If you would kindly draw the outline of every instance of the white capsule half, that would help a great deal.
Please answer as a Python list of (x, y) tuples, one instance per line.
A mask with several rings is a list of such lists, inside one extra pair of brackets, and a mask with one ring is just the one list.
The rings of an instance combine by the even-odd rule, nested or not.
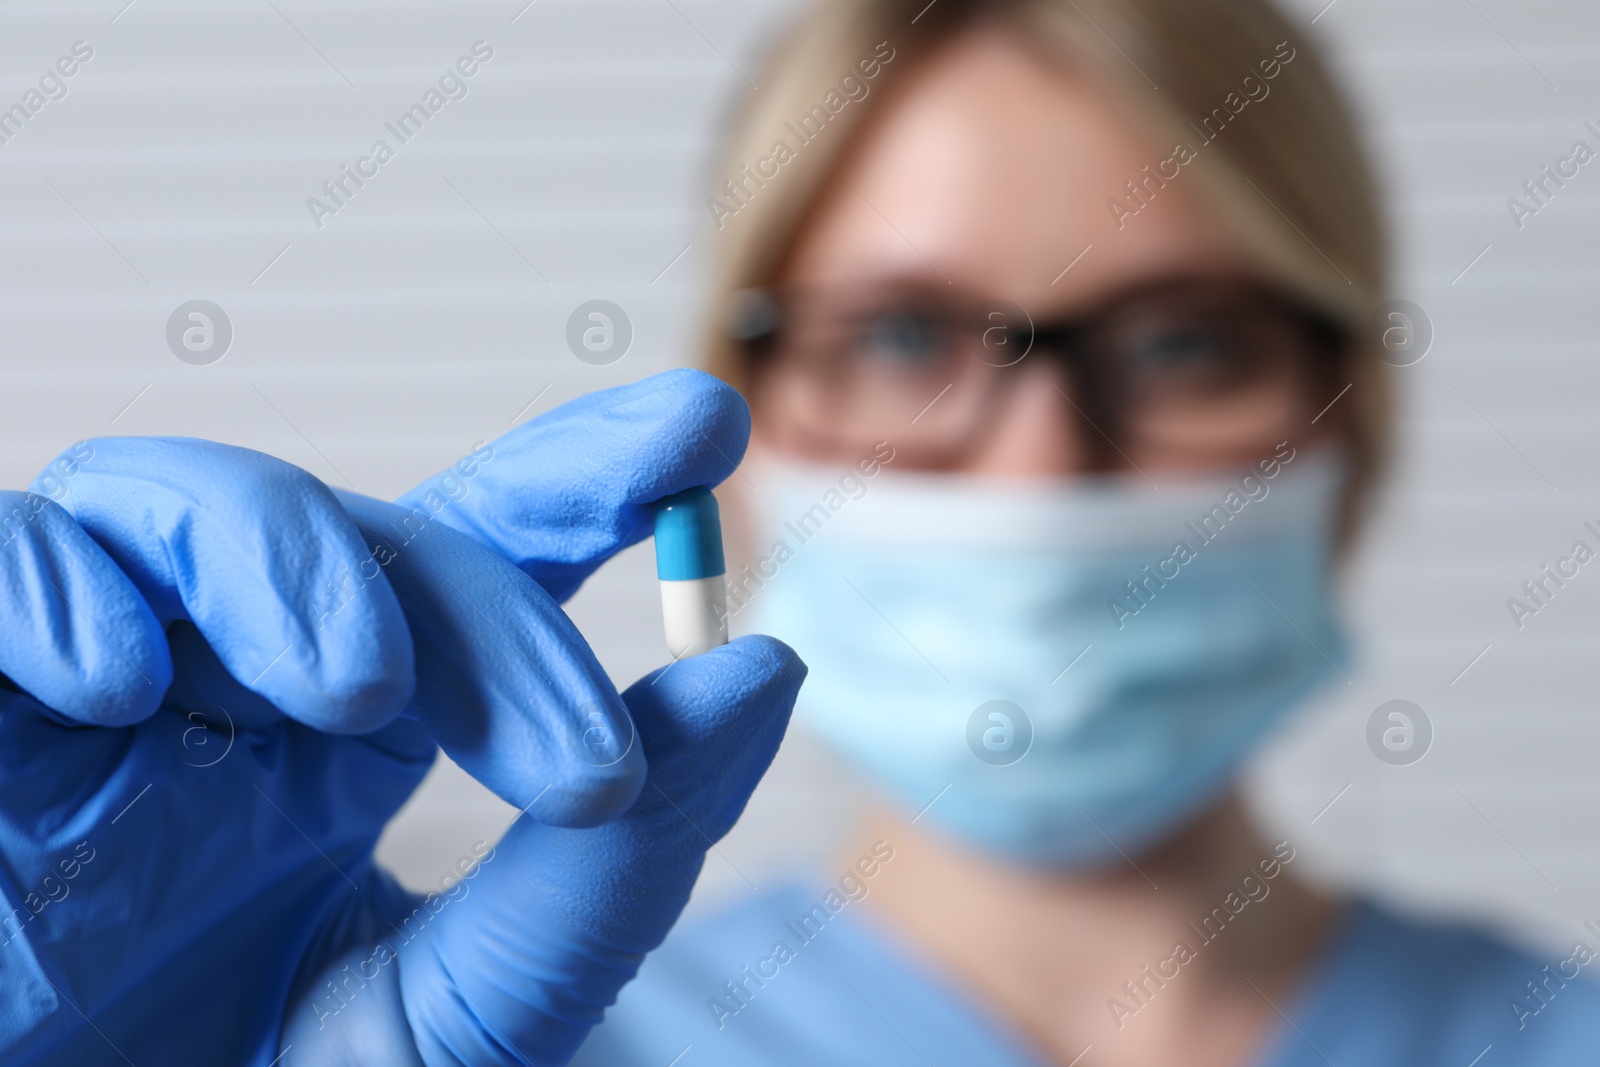
[(664, 629), (667, 644), (674, 660), (700, 654), (727, 643), (729, 635), (726, 607), (725, 576), (718, 575), (704, 578), (660, 582)]

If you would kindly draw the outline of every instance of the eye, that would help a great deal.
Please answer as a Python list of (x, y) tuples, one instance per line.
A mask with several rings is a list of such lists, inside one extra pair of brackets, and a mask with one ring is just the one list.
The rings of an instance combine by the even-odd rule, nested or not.
[(1148, 321), (1118, 338), (1119, 360), (1128, 371), (1153, 383), (1188, 384), (1228, 384), (1251, 374), (1257, 362), (1257, 348), (1248, 333), (1219, 322), (1199, 320)]
[(1211, 365), (1224, 358), (1232, 342), (1218, 330), (1196, 325), (1175, 325), (1152, 331), (1140, 340), (1135, 355), (1151, 370), (1166, 370)]
[(872, 314), (862, 319), (855, 341), (855, 356), (863, 361), (883, 365), (888, 369), (912, 371), (925, 369), (945, 359), (948, 349), (949, 330), (939, 317), (930, 313), (912, 310), (891, 310)]

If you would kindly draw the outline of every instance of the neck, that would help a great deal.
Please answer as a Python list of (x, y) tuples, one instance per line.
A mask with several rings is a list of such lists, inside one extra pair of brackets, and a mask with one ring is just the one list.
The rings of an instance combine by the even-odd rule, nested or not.
[(869, 841), (882, 839), (895, 849), (865, 903), (880, 923), (955, 978), (971, 995), (1063, 1064), (1093, 1043), (1097, 1065), (1180, 1061), (1195, 1065), (1245, 1063), (1279, 1020), (1277, 1010), (1324, 941), (1338, 909), (1295, 879), (1293, 843), (1266, 843), (1253, 830), (1232, 795), (1158, 846), (1094, 873), (1045, 872), (1010, 865), (879, 808), (868, 818)]

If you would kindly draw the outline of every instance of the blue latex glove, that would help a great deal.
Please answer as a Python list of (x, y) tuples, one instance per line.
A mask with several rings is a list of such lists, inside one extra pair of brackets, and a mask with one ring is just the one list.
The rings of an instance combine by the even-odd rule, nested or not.
[[(518, 428), (493, 443), (495, 460), (474, 470), (472, 491), (438, 514), (439, 521), (470, 536), (515, 563), (560, 602), (569, 598), (602, 561), (652, 534), (654, 502), (686, 486), (714, 486), (730, 475), (743, 455), (751, 428), (748, 407), (736, 391), (708, 374), (694, 370), (676, 370), (575, 399)], [(421, 508), (428, 494), (446, 492), (435, 478), (400, 499), (402, 506)]]
[[(460, 1062), (519, 1062), (506, 1048), (515, 1039), (532, 1062), (561, 1062), (675, 916), (708, 839), (668, 833), (629, 853), (627, 833), (663, 795), (654, 784), (619, 824), (542, 839), (543, 823), (592, 824), (631, 804), (640, 786), (641, 756), (660, 752), (657, 786), (674, 763), (700, 763), (673, 743), (707, 730), (707, 765), (734, 769), (718, 787), (699, 781), (678, 800), (709, 835), (723, 832), (774, 749), (802, 670), (782, 646), (755, 640), (676, 667), (628, 704), (640, 718), (639, 738), (584, 643), (545, 591), (480, 543), (377, 502), (334, 497), (302, 472), (253, 453), (190, 441), (105, 441), (68, 476), (35, 483), (64, 500), (67, 511), (12, 493), (29, 516), (0, 551), (0, 610), (19, 639), (0, 653), (0, 668), (25, 691), (0, 698), (0, 887), (15, 909), (0, 925), (0, 1050), (5, 1062), (257, 1063), (285, 1063), (457, 1063), (443, 1050), (485, 1043), (501, 1052)], [(449, 895), (418, 902), (371, 865), (375, 837), (433, 760), (434, 743), (526, 813), (494, 852), (474, 847)], [(692, 435), (713, 446), (667, 491), (724, 477), (744, 443), (743, 405), (722, 396), (699, 423), (685, 427), (682, 404), (631, 409), (623, 418), (655, 429), (611, 438), (603, 403), (587, 446), (622, 472)], [(616, 478), (565, 490), (555, 507), (624, 514), (635, 483)], [(591, 896), (586, 892), (656, 880), (638, 861), (652, 847), (671, 858), (658, 890)], [(383, 936), (398, 950), (365, 981), (334, 966), (368, 960)], [(342, 975), (350, 1001), (316, 1002), (328, 973)], [(663, 383), (696, 401), (715, 388), (695, 377)], [(613, 548), (559, 561), (569, 575), (598, 565)], [(546, 450), (537, 465), (559, 468), (570, 459)], [(293, 995), (288, 1036), (277, 1034)]]

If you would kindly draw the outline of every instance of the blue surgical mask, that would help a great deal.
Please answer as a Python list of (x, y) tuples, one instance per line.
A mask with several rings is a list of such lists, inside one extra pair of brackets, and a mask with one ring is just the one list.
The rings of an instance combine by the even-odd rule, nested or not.
[(897, 472), (873, 462), (834, 470), (767, 460), (754, 466), (757, 560), (737, 575), (730, 605), (741, 629), (771, 633), (791, 644), (810, 667), (794, 720), (832, 745), (915, 814), (961, 838), (1031, 865), (1090, 869), (1154, 844), (1220, 795), (1252, 748), (1321, 682), (1345, 667), (1348, 649), (1329, 602), (1330, 543), (1343, 469), (1338, 457), (1280, 447), (1278, 454), (1237, 475), (1163, 480), (1158, 490), (1137, 476), (1008, 483), (968, 477)]

